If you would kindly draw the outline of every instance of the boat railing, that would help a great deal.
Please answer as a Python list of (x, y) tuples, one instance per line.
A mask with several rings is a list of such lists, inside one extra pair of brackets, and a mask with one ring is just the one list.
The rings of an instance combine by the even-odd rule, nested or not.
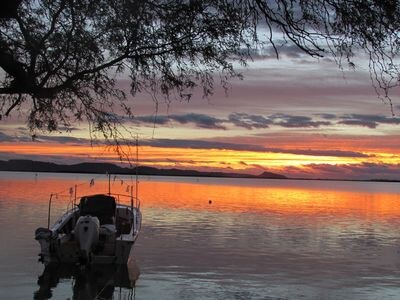
[[(123, 204), (130, 204), (132, 210), (135, 208), (140, 210), (140, 199), (132, 195), (115, 193), (106, 193), (115, 198), (118, 205)], [(68, 214), (75, 210), (78, 206), (78, 202), (80, 198), (87, 195), (77, 195), (75, 192), (74, 197), (69, 197), (67, 204), (66, 210), (64, 213), (64, 215)], [(57, 197), (57, 199), (60, 197), (68, 197), (68, 195), (64, 195), (56, 193), (51, 193), (49, 199), (48, 206), (47, 227), (49, 230), (51, 223), (51, 212), (54, 198)]]

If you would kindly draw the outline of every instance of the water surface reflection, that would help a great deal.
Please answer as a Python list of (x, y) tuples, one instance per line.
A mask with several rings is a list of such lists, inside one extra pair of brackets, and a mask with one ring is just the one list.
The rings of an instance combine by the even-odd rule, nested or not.
[(131, 300), (135, 298), (135, 285), (140, 273), (136, 263), (133, 259), (126, 265), (96, 265), (84, 268), (76, 265), (66, 264), (54, 264), (46, 266), (43, 272), (39, 277), (37, 282), (39, 287), (34, 293), (33, 300), (58, 299), (62, 297), (65, 291), (65, 299), (70, 298), (71, 291), (63, 289), (63, 283), (68, 282), (72, 282), (72, 299), (81, 300), (104, 299), (104, 300), (121, 299)]
[[(303, 181), (281, 180), (252, 180), (208, 178), (140, 177), (140, 189), (143, 217), (142, 231), (132, 251), (140, 264), (141, 274), (135, 286), (136, 299), (339, 299), (400, 299), (400, 183)], [(115, 298), (119, 289), (116, 284), (105, 285), (108, 270), (97, 280), (94, 272), (76, 270), (66, 276), (47, 269), (37, 287), (36, 280), (43, 272), (43, 266), (37, 263), (38, 244), (33, 239), (34, 228), (46, 225), (48, 195), (52, 192), (66, 190), (78, 182), (87, 182), (78, 186), (78, 194), (90, 194), (107, 191), (107, 180), (95, 179), (95, 186), (89, 186), (92, 175), (64, 174), (28, 174), (0, 172), (0, 299), (26, 299), (51, 295), (53, 299), (79, 299), (100, 293), (100, 286), (110, 286)], [(65, 201), (71, 196), (67, 194), (54, 199), (53, 220), (65, 210)], [(131, 178), (121, 176), (111, 182), (113, 192), (124, 192)]]

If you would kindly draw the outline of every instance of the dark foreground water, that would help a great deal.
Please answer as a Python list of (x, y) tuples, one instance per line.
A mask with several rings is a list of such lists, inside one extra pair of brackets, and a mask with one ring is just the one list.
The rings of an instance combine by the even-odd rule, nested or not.
[[(65, 210), (70, 197), (70, 188), (78, 183), (77, 194), (88, 194), (107, 191), (106, 178), (95, 178), (93, 187), (89, 183), (93, 176), (72, 174), (43, 174), (0, 172), (0, 299), (394, 299), (400, 299), (400, 183), (337, 182), (309, 181), (157, 177), (141, 177), (139, 193), (142, 203), (143, 221), (141, 234), (134, 248), (130, 267), (107, 266), (88, 269), (65, 266), (45, 270), (37, 260), (39, 246), (33, 238), (34, 229), (47, 224), (47, 203), (50, 193), (60, 192), (53, 205), (52, 220)], [(131, 178), (120, 176), (112, 179), (112, 191), (119, 192), (127, 190), (132, 183)]]

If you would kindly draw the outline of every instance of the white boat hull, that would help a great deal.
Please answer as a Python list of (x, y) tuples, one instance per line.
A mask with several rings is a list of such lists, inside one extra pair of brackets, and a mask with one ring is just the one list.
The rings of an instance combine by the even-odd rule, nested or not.
[[(116, 210), (117, 221), (115, 226), (104, 225), (100, 226), (98, 240), (94, 239), (92, 250), (90, 257), (86, 263), (93, 264), (127, 264), (134, 243), (138, 236), (141, 224), (141, 214), (139, 209), (124, 205), (117, 205)], [(70, 263), (75, 264), (82, 263), (82, 254), (79, 241), (74, 232), (75, 225), (79, 217), (79, 208), (74, 208), (62, 216), (50, 229), (40, 228), (36, 230), (35, 237), (40, 244), (40, 259), (44, 264), (59, 263)]]

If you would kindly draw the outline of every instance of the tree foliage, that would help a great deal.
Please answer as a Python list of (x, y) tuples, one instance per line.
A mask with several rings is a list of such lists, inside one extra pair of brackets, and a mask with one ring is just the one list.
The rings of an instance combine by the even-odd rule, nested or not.
[(131, 105), (126, 94), (118, 85), (118, 79), (124, 77), (129, 78), (132, 95), (148, 90), (154, 97), (175, 98), (189, 100), (195, 88), (201, 87), (205, 97), (212, 93), (217, 73), (222, 85), (226, 85), (231, 77), (240, 76), (234, 68), (236, 62), (244, 64), (255, 53), (254, 49), (272, 46), (279, 57), (277, 41), (282, 39), (313, 57), (333, 56), (341, 66), (345, 62), (353, 66), (353, 56), (361, 52), (368, 54), (371, 76), (375, 84), (387, 99), (389, 89), (399, 83), (399, 67), (396, 61), (399, 51), (400, 5), (397, 0), (46, 0), (24, 0), (7, 7), (7, 13), (0, 15), (0, 66), (3, 71), (0, 86), (0, 114), (3, 118), (19, 111), (26, 113), (28, 125), (32, 132), (39, 130), (55, 131), (62, 127), (69, 128), (75, 121), (84, 120), (89, 122), (92, 132), (101, 132), (107, 140), (118, 140), (119, 115), (132, 116)]

